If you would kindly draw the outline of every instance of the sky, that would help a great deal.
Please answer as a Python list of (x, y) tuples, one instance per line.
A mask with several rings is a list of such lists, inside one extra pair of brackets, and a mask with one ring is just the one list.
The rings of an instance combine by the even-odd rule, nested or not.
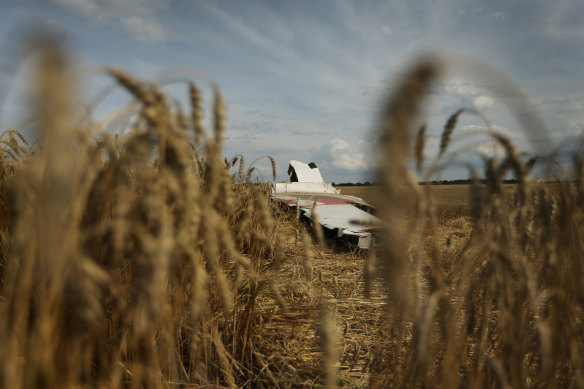
[[(584, 3), (580, 0), (551, 1), (529, 0), (396, 0), (380, 1), (318, 0), (304, 1), (54, 0), (4, 0), (0, 6), (0, 51), (6, 59), (9, 44), (18, 40), (18, 32), (23, 26), (44, 25), (54, 30), (72, 50), (81, 69), (98, 69), (102, 65), (118, 66), (145, 80), (187, 77), (203, 86), (208, 109), (212, 97), (201, 72), (217, 82), (227, 103), (226, 157), (243, 154), (248, 162), (266, 154), (276, 158), (280, 180), (285, 180), (289, 159), (317, 163), (326, 182), (360, 182), (374, 180), (376, 141), (374, 135), (380, 106), (405, 71), (420, 54), (435, 53), (450, 59), (466, 56), (483, 61), (512, 79), (529, 98), (536, 112), (543, 117), (550, 138), (543, 148), (569, 150), (584, 129), (584, 18)], [(496, 95), (485, 79), (451, 71), (434, 86), (426, 107), (424, 121), (428, 127), (425, 155), (431, 162), (438, 152), (441, 132), (448, 117), (462, 107), (479, 110), (499, 132), (509, 136), (526, 154), (534, 151), (528, 130), (523, 130), (509, 109), (504, 96)], [(454, 161), (432, 179), (467, 178), (468, 172), (461, 163), (500, 154), (477, 115), (463, 114), (455, 131), (448, 160)], [(18, 100), (18, 80), (26, 76), (13, 68), (2, 66), (2, 89), (15, 89), (3, 103), (0, 130), (19, 127), (23, 120), (22, 100)], [(124, 103), (125, 96), (120, 90), (99, 103), (93, 114), (96, 120), (108, 120)], [(84, 98), (89, 102), (112, 80), (94, 71), (83, 80)], [(271, 170), (266, 159), (257, 161), (260, 178), (269, 179)], [(187, 92), (177, 85), (164, 89), (183, 102)]]

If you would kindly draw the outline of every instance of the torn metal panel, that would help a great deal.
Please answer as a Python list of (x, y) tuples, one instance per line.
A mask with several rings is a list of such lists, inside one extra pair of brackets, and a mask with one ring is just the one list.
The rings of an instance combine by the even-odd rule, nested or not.
[[(319, 219), (323, 227), (330, 229), (340, 229), (344, 231), (363, 232), (376, 225), (378, 218), (356, 207), (350, 203), (342, 202), (344, 203), (327, 204), (317, 203), (315, 207)], [(312, 219), (311, 215), (312, 209), (308, 208), (306, 211), (307, 216)], [(360, 225), (355, 224), (358, 221)]]
[[(273, 186), (271, 198), (292, 208), (298, 207), (303, 215), (311, 220), (313, 219), (312, 210), (315, 209), (319, 222), (323, 228), (329, 231), (329, 235), (333, 235), (337, 237), (356, 241), (359, 248), (370, 248), (373, 244), (373, 234), (382, 224), (381, 220), (365, 210), (373, 210), (373, 207), (358, 197), (340, 194), (340, 190), (334, 188), (331, 184), (310, 182), (293, 182), (291, 183), (278, 183)], [(298, 164), (309, 166), (300, 162)]]
[(318, 216), (318, 219), (323, 228), (340, 238), (349, 238), (357, 241), (358, 247), (363, 248), (370, 248), (373, 243), (372, 235), (381, 226), (381, 220), (373, 215), (359, 208), (359, 205), (366, 207), (373, 208), (361, 199), (356, 197), (339, 194), (313, 193), (276, 193), (272, 192), (272, 201), (278, 201), (294, 209), (298, 206), (302, 214), (311, 220), (313, 219), (312, 211), (314, 207)]
[(288, 173), (290, 176), (292, 182), (307, 183), (324, 183), (324, 181), (319, 170), (314, 163), (307, 164), (295, 160), (291, 160), (289, 166)]

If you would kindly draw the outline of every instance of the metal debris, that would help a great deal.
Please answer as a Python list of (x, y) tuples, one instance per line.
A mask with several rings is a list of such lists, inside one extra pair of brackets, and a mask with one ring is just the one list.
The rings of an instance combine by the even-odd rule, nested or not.
[(312, 209), (315, 208), (318, 215), (318, 220), (329, 237), (336, 237), (356, 243), (359, 248), (366, 249), (372, 247), (376, 230), (382, 225), (381, 220), (373, 215), (374, 208), (362, 199), (354, 196), (340, 194), (340, 190), (335, 188), (329, 183), (325, 183), (318, 169), (314, 163), (308, 164), (292, 160), (289, 166), (288, 173), (291, 178), (291, 182), (273, 184), (271, 197), (273, 201), (280, 202), (294, 209), (298, 206), (303, 215), (312, 221)]

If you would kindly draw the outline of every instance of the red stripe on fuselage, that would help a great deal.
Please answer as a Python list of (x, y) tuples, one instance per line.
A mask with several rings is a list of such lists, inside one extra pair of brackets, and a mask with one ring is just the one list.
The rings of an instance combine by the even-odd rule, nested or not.
[[(313, 202), (321, 203), (327, 205), (351, 204), (352, 202), (346, 200), (328, 196), (301, 195), (297, 197), (299, 199), (312, 201)], [(283, 200), (277, 200), (289, 205), (295, 205), (297, 201), (289, 199)]]

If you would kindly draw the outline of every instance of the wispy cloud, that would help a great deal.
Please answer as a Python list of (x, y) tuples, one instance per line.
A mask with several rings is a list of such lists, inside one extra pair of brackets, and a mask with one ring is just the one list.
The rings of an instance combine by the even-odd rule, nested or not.
[[(268, 2), (261, 0), (241, 2), (225, 0), (180, 2), (169, 0), (51, 0), (50, 6), (37, 2), (14, 2), (14, 8), (41, 11), (43, 20), (50, 18), (71, 28), (85, 55), (93, 62), (112, 63), (127, 67), (135, 74), (146, 77), (168, 67), (194, 66), (217, 80), (227, 101), (229, 130), (226, 152), (256, 155), (272, 154), (283, 167), (291, 159), (318, 159), (326, 175), (351, 181), (371, 168), (369, 140), (375, 127), (380, 100), (390, 87), (399, 83), (401, 70), (414, 55), (426, 50), (460, 50), (480, 58), (485, 58), (535, 95), (538, 108), (552, 124), (553, 138), (559, 142), (577, 134), (584, 122), (582, 60), (584, 7), (576, 0), (567, 0), (553, 3), (496, 1), (471, 4), (463, 0), (439, 0), (428, 2), (331, 0), (322, 2)], [(508, 129), (518, 147), (529, 147), (506, 100), (476, 80), (450, 77), (438, 84), (426, 105), (430, 156), (436, 148), (445, 122), (452, 113), (463, 107), (476, 107), (494, 124)], [(455, 135), (471, 132), (465, 126), (485, 126), (480, 117), (466, 113), (460, 118)], [(475, 143), (479, 145), (490, 140), (486, 136)], [(0, 19), (3, 23), (9, 18), (6, 12)], [(147, 46), (134, 41), (150, 42)], [(115, 45), (109, 43), (119, 37)]]
[(149, 42), (158, 42), (166, 40), (170, 35), (169, 29), (163, 25), (158, 16), (157, 12), (170, 6), (170, 0), (125, 0), (121, 1), (113, 0), (51, 0), (57, 5), (84, 18), (88, 21), (108, 26), (120, 26), (129, 34), (137, 40)]
[(485, 95), (481, 95), (476, 97), (473, 99), (473, 105), (479, 109), (479, 110), (483, 110), (487, 108), (490, 108), (494, 106), (494, 100), (492, 97)]
[(330, 143), (330, 149), (333, 166), (350, 171), (361, 171), (366, 170), (368, 166), (365, 160), (364, 155), (360, 150), (356, 149), (343, 139), (335, 138)]
[(577, 0), (561, 0), (549, 5), (549, 16), (547, 19), (548, 24), (545, 31), (558, 39), (580, 39), (584, 38), (584, 26), (582, 23), (582, 18), (584, 18), (584, 3)]

